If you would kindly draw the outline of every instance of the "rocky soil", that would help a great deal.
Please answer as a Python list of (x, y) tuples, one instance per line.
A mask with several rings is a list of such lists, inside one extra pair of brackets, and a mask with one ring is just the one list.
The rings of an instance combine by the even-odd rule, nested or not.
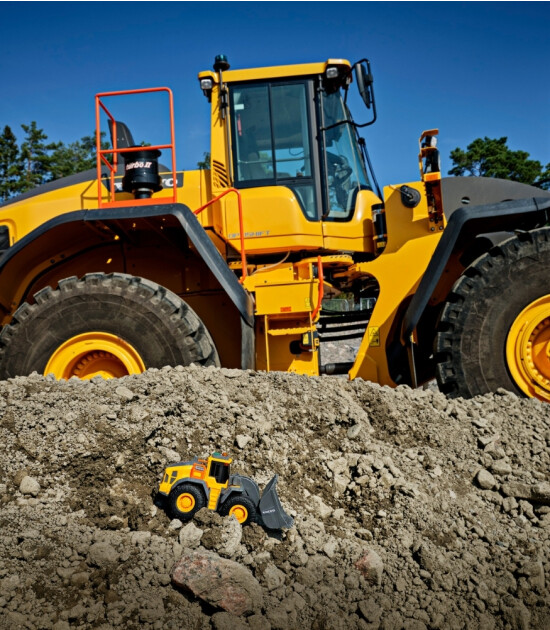
[[(435, 390), (386, 389), (369, 383), (333, 377), (317, 378), (189, 367), (152, 371), (117, 381), (57, 382), (36, 375), (0, 383), (0, 628), (57, 629), (75, 628), (264, 630), (445, 629), (550, 629), (550, 406), (502, 392), (470, 400), (448, 400)], [(154, 500), (164, 465), (213, 452), (226, 449), (234, 456), (233, 471), (253, 476), (262, 487), (277, 472), (281, 502), (296, 522), (288, 532), (267, 532), (256, 524), (242, 528), (235, 519), (203, 510), (187, 525), (171, 520)]]

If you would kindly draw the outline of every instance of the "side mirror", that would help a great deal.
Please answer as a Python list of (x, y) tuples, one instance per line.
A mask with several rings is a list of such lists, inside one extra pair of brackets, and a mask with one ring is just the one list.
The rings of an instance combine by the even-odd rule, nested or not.
[(354, 65), (355, 75), (360, 95), (367, 108), (370, 109), (374, 102), (373, 81), (373, 76), (370, 69), (370, 64), (368, 60), (364, 59)]

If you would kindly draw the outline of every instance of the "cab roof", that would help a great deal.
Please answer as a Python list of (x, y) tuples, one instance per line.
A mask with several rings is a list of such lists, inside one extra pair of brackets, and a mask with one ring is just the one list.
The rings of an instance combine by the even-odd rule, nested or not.
[[(351, 66), (350, 62), (344, 59), (329, 59), (323, 62), (255, 68), (249, 69), (244, 69), (228, 70), (223, 72), (223, 81), (228, 83), (280, 78), (306, 76), (324, 74), (328, 67), (338, 67), (340, 71), (350, 70)], [(214, 83), (218, 83), (219, 79), (218, 73), (213, 71), (203, 71), (198, 74), (199, 80), (206, 78), (211, 78)]]

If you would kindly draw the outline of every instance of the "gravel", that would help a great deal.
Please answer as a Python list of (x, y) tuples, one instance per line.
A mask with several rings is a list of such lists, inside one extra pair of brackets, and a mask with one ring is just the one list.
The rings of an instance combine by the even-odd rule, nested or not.
[[(0, 382), (0, 628), (50, 629), (89, 628), (198, 629), (327, 630), (380, 629), (550, 629), (550, 406), (502, 391), (470, 400), (449, 400), (437, 391), (386, 387), (334, 377), (309, 378), (290, 374), (179, 367), (155, 370), (116, 381), (58, 382), (37, 375)], [(190, 524), (172, 521), (154, 498), (165, 464), (211, 453), (215, 450), (229, 451), (234, 458), (233, 471), (253, 476), (262, 488), (275, 473), (279, 475), (278, 493), (285, 509), (296, 521), (290, 530), (267, 532), (255, 524), (242, 528), (234, 520), (203, 509)]]

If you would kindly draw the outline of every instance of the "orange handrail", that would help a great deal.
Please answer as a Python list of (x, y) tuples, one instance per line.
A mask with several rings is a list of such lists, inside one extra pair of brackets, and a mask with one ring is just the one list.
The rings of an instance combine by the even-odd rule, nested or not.
[(242, 268), (242, 275), (241, 282), (247, 275), (247, 266), (245, 249), (243, 220), (242, 203), (240, 191), (234, 188), (229, 188), (222, 193), (194, 211), (195, 216), (199, 214), (208, 207), (216, 202), (231, 192), (236, 193), (238, 200), (239, 221), (240, 231), (241, 256)]
[[(128, 205), (128, 202), (116, 202), (114, 181), (118, 165), (118, 154), (135, 151), (137, 147), (132, 147), (119, 149), (117, 145), (117, 138), (116, 121), (101, 99), (107, 97), (158, 92), (167, 92), (169, 100), (170, 130), (170, 144), (162, 144), (143, 147), (149, 150), (158, 150), (167, 149), (171, 150), (172, 164), (172, 197), (167, 197), (155, 199), (155, 203), (175, 203), (177, 199), (177, 189), (176, 166), (174, 112), (172, 91), (168, 88), (160, 87), (158, 88), (150, 88), (99, 93), (95, 96), (96, 106), (96, 144), (97, 166), (98, 196), (98, 207), (101, 208), (115, 204)], [(102, 109), (113, 123), (113, 149), (101, 149), (101, 134), (100, 127)], [(110, 172), (110, 187), (109, 200), (106, 205), (102, 198), (102, 187), (101, 167), (102, 163), (106, 165)], [(151, 203), (151, 200), (133, 200), (135, 204)], [(113, 164), (110, 164), (105, 155), (113, 154)]]

